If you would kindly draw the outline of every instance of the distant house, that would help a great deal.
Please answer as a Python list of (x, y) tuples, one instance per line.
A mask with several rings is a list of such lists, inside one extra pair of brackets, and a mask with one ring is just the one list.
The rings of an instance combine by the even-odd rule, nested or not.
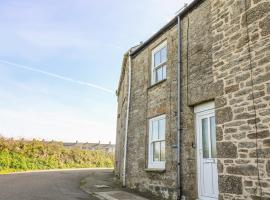
[[(260, 200), (270, 200), (270, 0), (195, 0), (191, 4), (145, 42), (136, 48), (132, 48), (124, 55), (121, 74), (117, 93), (118, 101), (115, 173), (124, 186), (143, 192), (156, 194), (160, 199), (213, 200)], [(151, 23), (150, 19), (145, 19), (144, 23)], [(140, 26), (135, 28), (140, 31)]]
[(77, 148), (85, 150), (99, 150), (111, 153), (114, 153), (115, 151), (115, 145), (110, 143), (108, 144), (101, 144), (100, 142), (98, 143), (81, 143), (77, 141), (74, 143), (63, 143), (64, 147), (69, 148)]

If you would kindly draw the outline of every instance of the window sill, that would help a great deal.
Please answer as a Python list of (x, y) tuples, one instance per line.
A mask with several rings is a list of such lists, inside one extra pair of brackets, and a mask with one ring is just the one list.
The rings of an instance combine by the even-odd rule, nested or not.
[(148, 89), (154, 88), (155, 87), (161, 84), (167, 80), (168, 79), (164, 79), (160, 81), (153, 84), (148, 87)]
[(163, 173), (167, 171), (164, 169), (159, 169), (151, 168), (147, 168), (145, 169), (144, 170), (144, 171), (148, 172), (152, 172)]

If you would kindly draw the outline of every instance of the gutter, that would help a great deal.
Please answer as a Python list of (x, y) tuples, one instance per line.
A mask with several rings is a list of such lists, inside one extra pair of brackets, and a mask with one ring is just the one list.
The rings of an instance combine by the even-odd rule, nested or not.
[(124, 149), (123, 172), (123, 181), (122, 186), (125, 187), (126, 187), (126, 176), (127, 158), (127, 152), (128, 138), (127, 140), (128, 134), (129, 116), (130, 106), (130, 102), (131, 80), (131, 49), (128, 54), (128, 63), (129, 61), (128, 68), (129, 71), (128, 76), (128, 91), (127, 108), (126, 114), (125, 131)]

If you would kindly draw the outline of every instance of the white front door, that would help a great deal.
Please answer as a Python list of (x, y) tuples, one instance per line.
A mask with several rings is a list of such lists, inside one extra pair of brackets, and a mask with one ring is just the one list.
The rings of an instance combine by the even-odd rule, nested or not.
[(207, 103), (202, 105), (195, 107), (196, 119), (197, 146), (197, 160), (198, 190), (199, 200), (211, 200), (218, 199), (218, 177), (217, 168), (216, 135), (215, 116), (214, 103)]

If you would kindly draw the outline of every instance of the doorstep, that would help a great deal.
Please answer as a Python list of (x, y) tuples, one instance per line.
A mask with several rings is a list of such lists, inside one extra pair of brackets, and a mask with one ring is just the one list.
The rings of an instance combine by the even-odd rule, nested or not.
[(121, 187), (121, 184), (115, 178), (112, 170), (95, 170), (82, 180), (81, 181), (80, 188), (91, 196), (91, 199), (98, 200), (153, 200), (157, 198), (151, 198), (153, 197), (148, 194), (144, 194), (136, 193), (126, 188)]
[(146, 198), (138, 196), (134, 194), (128, 192), (122, 191), (109, 191), (107, 192), (97, 192), (93, 194), (93, 195), (101, 200), (147, 200)]

